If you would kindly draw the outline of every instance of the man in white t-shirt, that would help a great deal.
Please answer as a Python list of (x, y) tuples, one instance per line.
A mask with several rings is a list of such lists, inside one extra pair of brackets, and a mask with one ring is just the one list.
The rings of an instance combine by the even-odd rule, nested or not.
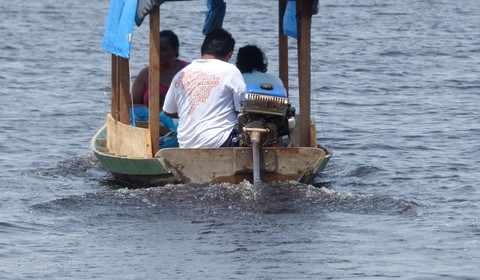
[(163, 109), (167, 116), (179, 117), (178, 134), (178, 140), (180, 148), (218, 147), (232, 146), (232, 138), (237, 125), (237, 113), (240, 109), (240, 97), (245, 91), (245, 83), (239, 70), (233, 65), (228, 62), (233, 52), (235, 41), (229, 33), (223, 29), (217, 29), (207, 34), (201, 48), (201, 59), (195, 60), (176, 74), (167, 93)]

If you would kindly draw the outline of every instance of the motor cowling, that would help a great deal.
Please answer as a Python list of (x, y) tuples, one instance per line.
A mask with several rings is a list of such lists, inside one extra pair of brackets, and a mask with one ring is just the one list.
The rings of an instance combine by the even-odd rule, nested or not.
[(252, 83), (247, 85), (247, 89), (244, 96), (243, 102), (243, 108), (238, 117), (238, 122), (240, 146), (251, 146), (250, 131), (262, 131), (261, 135), (260, 146), (269, 146), (277, 143), (281, 137), (289, 134), (294, 125), (295, 108), (290, 103), (286, 93), (286, 89), (282, 86), (274, 85), (267, 83)]

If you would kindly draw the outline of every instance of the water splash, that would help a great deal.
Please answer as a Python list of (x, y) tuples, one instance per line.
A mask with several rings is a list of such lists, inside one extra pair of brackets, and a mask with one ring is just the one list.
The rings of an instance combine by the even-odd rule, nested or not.
[(281, 182), (265, 184), (255, 187), (249, 182), (245, 181), (239, 184), (231, 184), (227, 183), (206, 185), (198, 184), (180, 184), (142, 189), (112, 189), (95, 193), (89, 193), (82, 195), (75, 195), (50, 201), (46, 203), (35, 205), (34, 209), (49, 212), (65, 212), (92, 211), (92, 215), (133, 215), (140, 218), (169, 213), (195, 218), (202, 217), (206, 218), (219, 216), (240, 217), (247, 215), (259, 216), (264, 215), (276, 215), (325, 213), (334, 212), (376, 215), (415, 215), (415, 203), (410, 201), (374, 195), (367, 195), (348, 193), (341, 193), (329, 188), (291, 182)]

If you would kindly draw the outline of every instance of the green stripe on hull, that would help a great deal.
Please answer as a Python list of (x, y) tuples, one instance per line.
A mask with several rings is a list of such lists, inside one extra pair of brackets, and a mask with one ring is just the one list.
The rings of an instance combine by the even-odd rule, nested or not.
[(328, 148), (327, 147), (322, 145), (318, 145), (318, 149), (319, 148), (325, 151), (326, 154), (324, 159), (320, 165), (319, 166), (315, 173), (316, 174), (323, 172), (332, 156), (332, 151)]
[(132, 159), (121, 157), (107, 155), (96, 152), (94, 153), (104, 168), (112, 172), (121, 174), (136, 175), (154, 175), (169, 174), (169, 173), (160, 162), (159, 160), (154, 158), (150, 159)]

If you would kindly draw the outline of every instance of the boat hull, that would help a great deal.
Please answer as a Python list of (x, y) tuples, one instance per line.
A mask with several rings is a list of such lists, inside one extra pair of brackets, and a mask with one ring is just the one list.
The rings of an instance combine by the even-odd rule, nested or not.
[(112, 154), (107, 147), (107, 124), (98, 131), (91, 141), (90, 146), (94, 154), (99, 161), (102, 167), (111, 173), (116, 178), (139, 187), (143, 186), (162, 185), (170, 183), (178, 183), (180, 182), (172, 173), (168, 171), (158, 159), (154, 158), (133, 158), (124, 156), (120, 156)]
[[(164, 185), (170, 183), (239, 183), (245, 180), (252, 182), (253, 178), (253, 158), (252, 147), (218, 148), (199, 148), (191, 149), (169, 148), (160, 150), (154, 158), (134, 158), (112, 154), (107, 148), (107, 126), (103, 126), (92, 139), (91, 148), (103, 168), (112, 173), (116, 178), (138, 186)], [(274, 181), (287, 181), (308, 182), (319, 172), (323, 171), (331, 156), (331, 152), (325, 147), (264, 147), (260, 149), (260, 180), (266, 183)]]
[[(185, 149), (164, 149), (159, 151), (156, 156), (164, 165), (169, 170), (184, 183), (219, 183), (223, 182), (234, 183), (239, 183), (245, 180), (252, 182), (253, 178), (253, 153), (251, 147), (238, 147), (234, 148), (207, 148)], [(283, 181), (293, 181), (306, 182), (312, 179), (317, 173), (322, 171), (330, 158), (330, 154), (327, 149), (308, 147), (265, 147), (260, 149), (260, 179), (262, 182)]]

